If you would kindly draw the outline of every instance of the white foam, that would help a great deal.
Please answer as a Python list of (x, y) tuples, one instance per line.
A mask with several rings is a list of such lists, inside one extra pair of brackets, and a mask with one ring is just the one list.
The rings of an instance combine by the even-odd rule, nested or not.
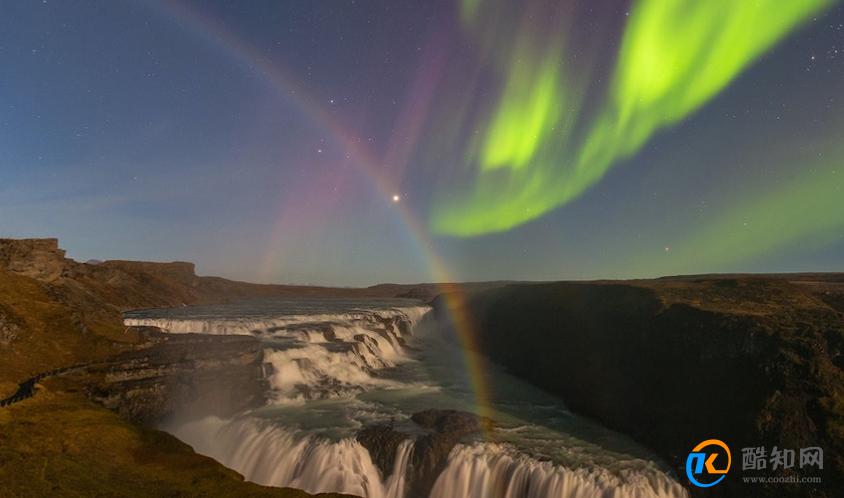
[(194, 447), (197, 452), (204, 454), (241, 473), (247, 480), (268, 486), (291, 487), (302, 489), (310, 493), (334, 492), (351, 494), (369, 498), (400, 498), (404, 496), (405, 478), (412, 449), (412, 441), (405, 441), (399, 446), (391, 476), (382, 476), (366, 449), (354, 439), (348, 438), (335, 442), (281, 428), (268, 423), (264, 424), (254, 419), (223, 420), (216, 417), (207, 417), (169, 430), (170, 432)]
[(540, 461), (518, 452), (509, 445), (490, 443), (477, 443), (472, 445), (457, 445), (450, 455), (447, 468), (440, 474), (430, 494), (430, 498), (580, 498), (606, 497), (621, 498), (684, 498), (689, 495), (683, 487), (660, 471), (644, 469), (613, 472), (603, 469), (571, 469), (545, 461)]
[(378, 378), (373, 372), (410, 360), (402, 344), (403, 336), (412, 333), (413, 328), (431, 308), (420, 306), (353, 311), (349, 313), (289, 315), (258, 318), (254, 317), (191, 319), (157, 318), (128, 318), (123, 321), (128, 326), (155, 326), (168, 333), (194, 333), (236, 335), (256, 335), (268, 339), (288, 339), (284, 348), (277, 344), (264, 350), (265, 371), (272, 389), (271, 400), (277, 404), (299, 404), (309, 399), (320, 399), (347, 396), (376, 387), (381, 388), (399, 387), (396, 382)]
[(285, 328), (310, 324), (335, 323), (366, 327), (379, 323), (379, 319), (402, 318), (415, 325), (431, 308), (424, 306), (407, 306), (373, 310), (359, 310), (351, 312), (337, 313), (296, 314), (272, 316), (223, 318), (216, 317), (204, 319), (132, 317), (124, 318), (124, 326), (147, 326), (156, 327), (167, 333), (196, 333), (226, 335), (247, 335), (264, 334), (275, 335), (275, 331), (285, 336)]

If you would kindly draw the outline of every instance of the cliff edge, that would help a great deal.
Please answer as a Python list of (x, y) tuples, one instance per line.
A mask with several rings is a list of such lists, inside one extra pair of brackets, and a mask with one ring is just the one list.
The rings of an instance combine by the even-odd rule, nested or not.
[[(839, 306), (842, 289), (840, 275), (755, 277), (754, 276), (678, 278), (624, 282), (561, 283), (514, 285), (471, 294), (467, 303), (479, 331), (479, 349), (518, 376), (560, 397), (573, 410), (629, 435), (655, 450), (674, 466), (681, 482), (685, 482), (685, 458), (694, 445), (711, 437), (723, 440), (732, 448), (733, 468), (724, 483), (706, 490), (690, 487), (690, 492), (710, 496), (836, 496), (844, 486), (844, 317)], [(823, 447), (825, 468), (817, 473), (823, 480), (822, 484), (741, 484), (742, 469), (742, 447), (791, 448)], [(789, 476), (801, 474), (796, 468), (758, 475)]]

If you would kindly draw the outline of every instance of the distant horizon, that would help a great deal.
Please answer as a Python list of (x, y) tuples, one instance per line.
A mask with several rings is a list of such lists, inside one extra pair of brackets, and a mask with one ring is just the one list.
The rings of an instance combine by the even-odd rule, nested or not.
[(831, 275), (844, 274), (844, 270), (779, 271), (737, 272), (719, 272), (661, 275), (656, 276), (628, 277), (567, 278), (563, 277), (544, 280), (511, 278), (499, 278), (487, 280), (435, 281), (414, 281), (410, 282), (384, 281), (360, 285), (340, 285), (328, 283), (289, 282), (271, 281), (257, 281), (200, 271), (197, 263), (188, 259), (158, 260), (148, 259), (100, 258), (90, 258), (84, 259), (73, 256), (58, 237), (14, 237), (0, 236), (0, 240), (4, 239), (19, 240), (57, 240), (59, 248), (66, 251), (66, 257), (78, 263), (90, 264), (94, 262), (102, 263), (114, 261), (143, 262), (164, 264), (177, 263), (193, 265), (197, 277), (218, 277), (230, 280), (265, 285), (272, 285), (298, 287), (321, 287), (328, 288), (361, 289), (385, 285), (413, 286), (426, 285), (440, 286), (445, 285), (479, 284), (490, 283), (517, 283), (534, 284), (562, 282), (587, 282), (615, 281), (619, 282), (641, 280), (651, 280), (681, 278), (690, 278), (759, 276), (760, 277), (768, 276)]

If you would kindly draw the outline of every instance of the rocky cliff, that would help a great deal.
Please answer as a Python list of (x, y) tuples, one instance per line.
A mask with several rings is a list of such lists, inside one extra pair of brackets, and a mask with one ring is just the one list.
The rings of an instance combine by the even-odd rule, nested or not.
[(149, 427), (155, 426), (178, 411), (182, 414), (213, 415), (225, 418), (242, 411), (264, 405), (267, 388), (262, 372), (263, 364), (263, 348), (257, 339), (245, 336), (215, 336), (196, 334), (165, 335), (160, 334), (150, 346), (117, 355), (105, 363), (92, 365), (77, 376), (90, 398), (121, 415), (128, 420)]
[[(837, 496), (844, 484), (844, 315), (833, 304), (843, 295), (838, 276), (824, 277), (822, 282), (803, 277), (794, 280), (740, 276), (627, 282), (565, 283), (514, 285), (471, 294), (468, 306), (478, 328), (480, 349), (513, 373), (561, 397), (575, 411), (591, 417), (650, 446), (674, 465), (683, 481), (685, 457), (696, 443), (709, 438), (721, 438), (733, 448), (733, 470), (723, 485), (703, 491), (690, 487), (691, 492), (717, 496)], [(822, 476), (822, 485), (741, 485), (741, 469), (741, 447), (794, 448), (822, 446), (825, 453), (825, 470), (812, 474)], [(759, 475), (796, 475), (800, 470), (793, 469)]]

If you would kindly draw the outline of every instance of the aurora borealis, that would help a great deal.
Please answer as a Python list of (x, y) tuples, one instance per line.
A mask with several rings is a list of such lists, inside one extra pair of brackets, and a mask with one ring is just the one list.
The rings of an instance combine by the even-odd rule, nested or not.
[(145, 2), (11, 3), (0, 23), (0, 64), (17, 69), (0, 79), (0, 232), (8, 236), (59, 236), (75, 258), (197, 259), (200, 271), (249, 280), (356, 285), (385, 281), (414, 282), (440, 278), (431, 261), (441, 261), (453, 278), (466, 280), (643, 277), (684, 272), (837, 270), (844, 264), (844, 151), (839, 144), (844, 125), (844, 6), (832, 0), (687, 2), (682, 0), (574, 1), (435, 0), (430, 2), (255, 2), (248, 10), (235, 3), (157, 0)]
[[(602, 97), (599, 112), (586, 116), (582, 138), (571, 140), (572, 121), (580, 106), (568, 102), (581, 92), (571, 92), (560, 51), (550, 50), (535, 57), (535, 52), (514, 51), (497, 110), (489, 125), (478, 157), (470, 155), (468, 160), (477, 162), (480, 172), (472, 194), (452, 205), (438, 206), (433, 227), (446, 234), (468, 236), (509, 229), (539, 216), (576, 198), (601, 178), (614, 163), (635, 153), (656, 132), (690, 115), (730, 83), (749, 64), (797, 26), (832, 2), (827, 0), (740, 2), (727, 0), (692, 3), (682, 0), (643, 0), (633, 4), (622, 39), (607, 96)], [(509, 167), (510, 171), (506, 178), (493, 171)], [(475, 5), (466, 9), (476, 13), (482, 6)], [(517, 47), (524, 42), (516, 39)]]

